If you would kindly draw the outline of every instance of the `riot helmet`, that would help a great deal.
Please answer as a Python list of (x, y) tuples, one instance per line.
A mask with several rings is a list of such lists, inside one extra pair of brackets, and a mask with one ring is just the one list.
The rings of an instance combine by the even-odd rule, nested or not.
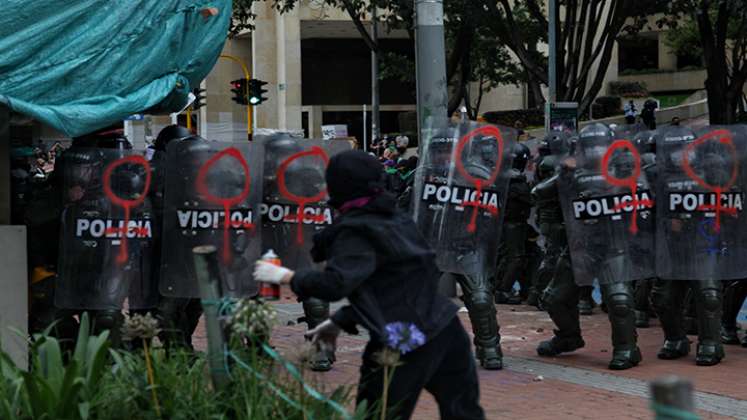
[(644, 154), (655, 154), (656, 150), (656, 132), (652, 131), (642, 131), (635, 135), (633, 139), (634, 144), (639, 152), (639, 153)]
[(541, 143), (539, 147), (539, 156), (547, 156), (553, 154), (558, 155), (567, 154), (570, 150), (570, 142), (567, 133), (559, 131), (551, 131)]
[[(300, 145), (298, 140), (286, 135), (280, 134), (266, 138), (263, 142), (265, 151), (264, 158), (263, 195), (273, 200), (281, 198), (278, 183), (278, 170), (283, 161), (295, 154), (303, 151), (303, 147)], [(286, 185), (296, 182), (296, 177), (300, 175), (297, 171), (299, 159), (290, 164), (286, 171)], [(294, 192), (294, 190), (289, 191)]]
[(80, 201), (85, 197), (92, 192), (99, 191), (102, 186), (102, 180), (101, 175), (103, 170), (104, 158), (101, 152), (90, 148), (71, 147), (63, 153), (57, 167), (62, 168), (62, 177), (59, 178), (67, 188), (64, 199), (68, 202)]
[[(682, 126), (670, 126), (661, 133), (662, 141), (665, 145), (670, 143), (683, 142), (688, 142), (696, 138), (695, 133), (689, 128)], [(682, 157), (685, 152), (677, 149), (675, 153), (670, 153), (663, 157), (665, 165), (671, 167), (679, 167), (682, 165), (683, 161)], [(692, 161), (695, 156), (689, 156), (689, 160)]]
[(167, 146), (171, 141), (176, 140), (182, 140), (193, 135), (187, 128), (176, 124), (167, 126), (160, 131), (154, 143), (155, 150), (160, 151), (165, 151)]
[(613, 133), (606, 125), (599, 123), (595, 123), (586, 126), (579, 132), (576, 155), (582, 160), (581, 165), (589, 167), (597, 164), (602, 158), (613, 137)]
[(531, 153), (528, 147), (521, 143), (515, 143), (513, 150), (513, 163), (512, 167), (520, 172), (524, 172), (526, 168), (527, 164), (531, 157)]

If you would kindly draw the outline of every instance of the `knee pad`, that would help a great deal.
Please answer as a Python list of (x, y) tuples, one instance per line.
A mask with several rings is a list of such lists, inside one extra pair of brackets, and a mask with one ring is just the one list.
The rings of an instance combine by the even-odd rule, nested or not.
[(620, 317), (624, 317), (628, 315), (634, 309), (633, 300), (632, 296), (628, 294), (617, 293), (609, 296), (607, 300), (607, 304), (610, 314)]
[(704, 310), (708, 312), (713, 312), (717, 311), (721, 308), (721, 304), (722, 300), (720, 291), (715, 289), (706, 289), (701, 291), (703, 306)]
[(118, 311), (103, 310), (105, 311), (99, 311), (95, 313), (94, 320), (95, 329), (98, 331), (106, 330), (113, 331), (120, 328), (123, 320), (123, 315)]
[(307, 315), (316, 319), (321, 318), (325, 319), (329, 317), (329, 303), (313, 298), (311, 298), (303, 302), (303, 308)]
[(494, 308), (494, 305), (492, 296), (484, 290), (477, 290), (472, 293), (468, 298), (471, 308), (483, 308), (490, 307)]

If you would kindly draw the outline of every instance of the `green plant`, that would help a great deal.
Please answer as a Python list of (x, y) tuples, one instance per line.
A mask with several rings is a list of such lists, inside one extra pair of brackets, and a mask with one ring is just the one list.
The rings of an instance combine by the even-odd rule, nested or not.
[(636, 97), (641, 98), (649, 96), (649, 92), (644, 82), (633, 81), (629, 82), (623, 81), (614, 81), (610, 83), (610, 94), (614, 96), (631, 97)]
[[(12, 377), (15, 371), (22, 379), (20, 388), (14, 388), (15, 394), (11, 407), (18, 417), (40, 419), (90, 419), (91, 399), (98, 391), (98, 385), (107, 367), (107, 352), (109, 348), (108, 331), (96, 336), (90, 335), (90, 325), (87, 313), (82, 315), (75, 350), (66, 363), (58, 339), (45, 334), (35, 335), (31, 346), (30, 357), (31, 367), (28, 373), (7, 365), (7, 361), (3, 363), (4, 377)], [(10, 382), (17, 385), (16, 379)], [(9, 407), (6, 399), (4, 406)]]
[(622, 112), (622, 101), (620, 97), (614, 96), (602, 96), (597, 98), (592, 106), (593, 117), (596, 119), (608, 117), (621, 114)]

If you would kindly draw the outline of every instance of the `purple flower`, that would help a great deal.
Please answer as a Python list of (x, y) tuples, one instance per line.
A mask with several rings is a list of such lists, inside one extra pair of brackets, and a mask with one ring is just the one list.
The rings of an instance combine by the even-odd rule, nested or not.
[(411, 323), (397, 322), (386, 324), (385, 328), (387, 345), (391, 348), (398, 351), (402, 354), (405, 354), (414, 350), (424, 344), (426, 340), (425, 336), (418, 328), (415, 324)]

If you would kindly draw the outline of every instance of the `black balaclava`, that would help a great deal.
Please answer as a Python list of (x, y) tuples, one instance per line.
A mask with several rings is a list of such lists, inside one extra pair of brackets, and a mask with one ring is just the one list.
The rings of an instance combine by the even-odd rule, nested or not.
[(329, 197), (329, 205), (337, 209), (348, 201), (377, 194), (383, 190), (384, 169), (381, 163), (374, 157), (364, 152), (357, 150), (351, 150), (336, 155), (331, 158), (325, 175)]

